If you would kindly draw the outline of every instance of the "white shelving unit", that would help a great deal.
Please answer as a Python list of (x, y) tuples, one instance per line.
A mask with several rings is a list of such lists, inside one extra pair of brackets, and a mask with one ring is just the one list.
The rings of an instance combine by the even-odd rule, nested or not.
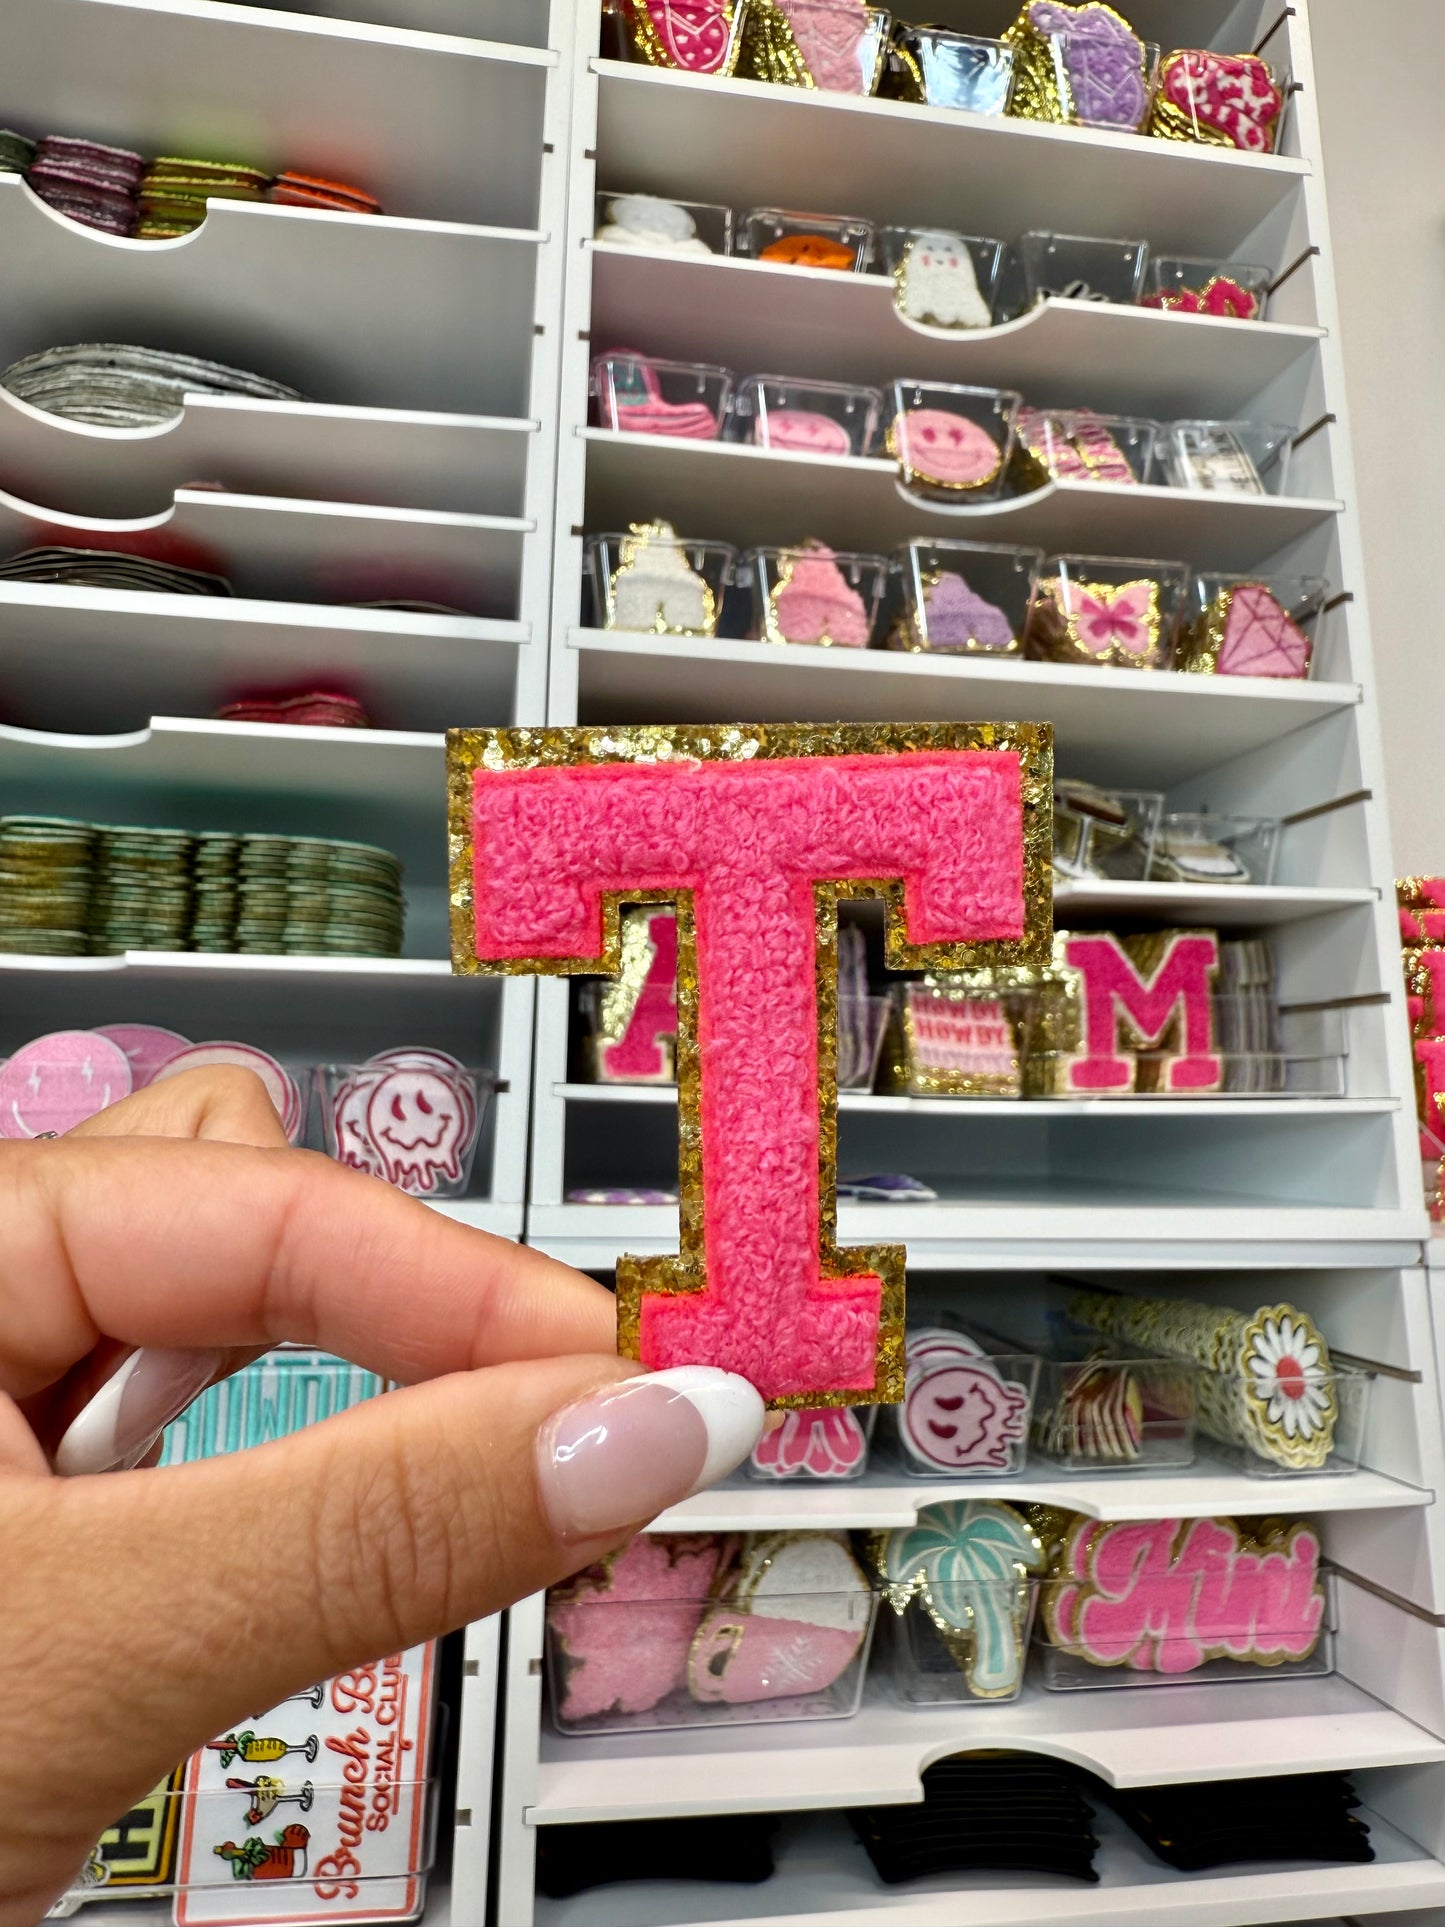
[[(1061, 773), (1166, 792), (1171, 805), (1293, 816), (1270, 889), (1087, 885), (1058, 891), (1061, 927), (1143, 918), (1269, 935), (1285, 1003), (1342, 1005), (1351, 1039), (1345, 1096), (1331, 1101), (930, 1103), (848, 1094), (839, 1106), (841, 1168), (911, 1170), (941, 1193), (937, 1204), (842, 1208), (840, 1242), (903, 1241), (915, 1292), (1014, 1330), (1029, 1329), (1077, 1278), (1249, 1306), (1287, 1297), (1317, 1315), (1335, 1344), (1379, 1368), (1361, 1472), (1285, 1483), (1253, 1479), (1204, 1453), (1189, 1474), (1066, 1479), (1033, 1462), (1022, 1479), (944, 1486), (904, 1476), (880, 1427), (872, 1470), (858, 1486), (788, 1488), (732, 1480), (655, 1521), (661, 1531), (895, 1526), (946, 1494), (1045, 1500), (1100, 1517), (1308, 1515), (1341, 1573), (1336, 1677), (1154, 1692), (1053, 1694), (1031, 1686), (1013, 1707), (908, 1710), (873, 1683), (854, 1721), (566, 1739), (552, 1733), (544, 1705), (542, 1601), (509, 1614), (496, 1858), (498, 1927), (883, 1927), (1133, 1920), (1223, 1926), (1390, 1914), (1429, 1927), (1445, 1922), (1445, 1544), (1439, 1374), (1427, 1273), (1370, 653), (1305, 0), (1141, 0), (1129, 17), (1161, 44), (1264, 49), (1294, 82), (1283, 152), (1265, 158), (688, 76), (600, 59), (594, 7), (578, 6), (548, 720), (554, 723), (975, 719), (1052, 721)], [(877, 552), (916, 535), (955, 535), (1101, 554), (1175, 556), (1197, 568), (1318, 571), (1339, 589), (1309, 683), (1283, 684), (625, 634), (593, 627), (581, 580), (583, 536), (660, 516), (688, 536), (743, 545), (816, 537)], [(742, 447), (615, 434), (588, 424), (589, 359), (615, 346), (755, 371), (871, 382), (912, 375), (1019, 388), (1030, 401), (1163, 415), (1288, 420), (1300, 429), (1287, 496), (1266, 501), (1062, 484), (1022, 499), (953, 511), (913, 500), (886, 461), (801, 459)], [(990, 1876), (885, 1890), (841, 1820), (848, 1805), (916, 1801), (927, 1763), (970, 1746), (1021, 1746), (1077, 1761), (1119, 1785), (1349, 1768), (1368, 1810), (1380, 1859), (1370, 1869), (1260, 1869), (1182, 1880), (1106, 1822), (1099, 1889)], [(1146, 237), (1157, 251), (1271, 262), (1282, 276), (1266, 323), (1248, 326), (1060, 301), (1006, 326), (952, 339), (899, 322), (886, 281), (727, 259), (665, 259), (593, 242), (598, 191), (819, 210), (1014, 237), (1028, 227)], [(570, 1204), (573, 1189), (672, 1183), (677, 1143), (673, 1092), (579, 1083), (567, 984), (539, 982), (529, 1241), (603, 1274), (621, 1253), (676, 1250), (676, 1209)], [(757, 1889), (637, 1883), (548, 1902), (534, 1890), (538, 1829), (613, 1819), (781, 1811), (778, 1875)], [(998, 33), (1017, 11), (1007, 0), (946, 0), (933, 15), (962, 30)]]
[[(10, 262), (0, 365), (61, 342), (123, 341), (210, 357), (284, 381), (308, 399), (297, 404), (194, 397), (173, 424), (143, 432), (94, 429), (44, 414), (0, 390), (0, 556), (43, 541), (134, 547), (222, 572), (236, 591), (230, 599), (0, 584), (0, 808), (118, 822), (343, 836), (383, 844), (404, 858), (408, 904), (406, 956), (393, 960), (139, 954), (89, 960), (0, 956), (0, 1055), (43, 1030), (130, 1019), (257, 1043), (296, 1065), (353, 1061), (400, 1042), (436, 1043), (500, 1080), (478, 1151), (471, 1196), (441, 1209), (512, 1239), (523, 1234), (535, 997), (528, 981), (452, 979), (447, 961), (443, 731), (450, 725), (541, 721), (545, 714), (571, 74), (571, 0), (321, 0), (298, 12), (215, 0), (14, 0), (0, 11), (5, 124), (114, 141), (145, 153), (201, 154), (358, 183), (383, 201), (380, 218), (215, 202), (197, 232), (168, 244), (120, 241), (64, 220), (15, 176), (0, 177), (0, 223)], [(470, 1628), (462, 1658), (459, 1802), (438, 1819), (458, 1894), (486, 1894), (500, 1622)], [(368, 732), (229, 725), (205, 720), (239, 693), (312, 685), (349, 689), (378, 725)], [(427, 1899), (432, 1927), (449, 1927), (454, 1886), (439, 1878)], [(144, 1927), (145, 1904), (95, 1914)], [(482, 1907), (467, 1900), (458, 1927), (480, 1927)]]

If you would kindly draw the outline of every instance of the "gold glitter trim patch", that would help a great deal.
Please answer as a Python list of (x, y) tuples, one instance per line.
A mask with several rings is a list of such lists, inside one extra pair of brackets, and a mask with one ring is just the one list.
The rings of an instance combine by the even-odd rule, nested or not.
[(1024, 936), (1018, 941), (918, 945), (908, 942), (903, 883), (899, 880), (823, 882), (815, 885), (816, 981), (818, 1005), (819, 1245), (822, 1282), (872, 1274), (883, 1281), (876, 1381), (868, 1390), (799, 1395), (771, 1401), (777, 1409), (901, 1402), (904, 1392), (905, 1250), (899, 1245), (839, 1248), (837, 1241), (837, 905), (844, 898), (878, 897), (885, 903), (885, 963), (894, 972), (1000, 966), (1045, 967), (1052, 956), (1053, 729), (1048, 724), (888, 724), (554, 727), (448, 732), (449, 902), (453, 970), (459, 974), (618, 975), (622, 967), (621, 914), (623, 903), (671, 903), (676, 905), (678, 948), (676, 1061), (679, 1111), (680, 1253), (676, 1256), (622, 1257), (617, 1265), (618, 1347), (620, 1355), (639, 1358), (642, 1296), (705, 1290), (697, 961), (692, 891), (604, 891), (602, 956), (485, 961), (476, 955), (471, 802), (475, 772), (545, 767), (901, 754), (933, 751), (994, 751), (1018, 756), (1022, 799)]

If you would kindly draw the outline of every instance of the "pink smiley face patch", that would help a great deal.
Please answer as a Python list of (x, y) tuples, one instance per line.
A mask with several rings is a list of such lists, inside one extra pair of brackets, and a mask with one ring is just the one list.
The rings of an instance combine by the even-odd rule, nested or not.
[(966, 416), (935, 408), (919, 408), (902, 411), (889, 429), (889, 448), (904, 470), (905, 478), (952, 490), (966, 490), (984, 487), (998, 476), (1003, 461), (1000, 446), (986, 430)]
[(29, 1141), (48, 1133), (63, 1134), (131, 1093), (131, 1069), (123, 1049), (109, 1039), (89, 1031), (63, 1031), (45, 1035), (23, 1046), (0, 1069), (0, 1138)]
[(465, 1115), (453, 1081), (441, 1073), (423, 1068), (394, 1068), (386, 1072), (371, 1089), (367, 1102), (366, 1131), (388, 1181), (415, 1195), (430, 1195), (444, 1182), (457, 1183), (461, 1177), (460, 1160), (466, 1136)]
[(754, 440), (757, 445), (808, 455), (847, 456), (852, 452), (851, 438), (845, 425), (822, 413), (789, 407), (768, 410), (756, 423)]

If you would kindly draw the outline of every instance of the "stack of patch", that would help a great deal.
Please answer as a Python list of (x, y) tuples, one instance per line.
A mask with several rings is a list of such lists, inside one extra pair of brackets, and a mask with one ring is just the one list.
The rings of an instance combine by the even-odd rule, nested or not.
[(1254, 1779), (1120, 1790), (1099, 1783), (1099, 1793), (1160, 1859), (1181, 1872), (1192, 1873), (1243, 1863), (1317, 1862), (1360, 1865), (1375, 1860), (1369, 1827), (1356, 1816), (1360, 1802), (1345, 1773), (1323, 1772)]
[(45, 956), (79, 956), (87, 954), (86, 922), (96, 836), (90, 824), (64, 819), (13, 815), (0, 817), (0, 951)]
[(378, 215), (383, 211), (380, 202), (364, 191), (348, 185), (293, 171), (284, 171), (272, 181), (267, 197), (273, 204), (355, 214)]
[(282, 698), (255, 698), (228, 704), (216, 711), (216, 720), (316, 727), (364, 729), (372, 726), (364, 707), (354, 698), (337, 692), (310, 691)]
[(100, 830), (87, 918), (90, 952), (94, 955), (116, 955), (135, 949), (175, 951), (185, 949), (191, 920), (191, 873), (195, 836), (179, 830), (118, 827)]
[(208, 198), (262, 202), (272, 178), (268, 172), (244, 164), (165, 156), (152, 160), (140, 185), (138, 239), (173, 239), (196, 230), (206, 218)]
[(23, 175), (27, 173), (35, 158), (35, 143), (27, 137), (10, 129), (0, 129), (0, 173), (17, 173)]
[(287, 867), (288, 910), (284, 947), (286, 953), (373, 956), (400, 955), (404, 928), (401, 865), (395, 855), (374, 846), (322, 839), (293, 839)]
[(21, 358), (4, 371), (0, 384), (19, 399), (49, 413), (98, 427), (145, 428), (170, 421), (181, 413), (186, 394), (241, 396), (261, 400), (296, 402), (305, 399), (288, 385), (200, 357), (121, 343), (102, 342), (56, 346)]
[(400, 954), (404, 925), (400, 862), (388, 852), (368, 845), (273, 835), (243, 836), (237, 866), (238, 897), (233, 948), (239, 953), (380, 956)]
[(239, 887), (237, 867), (242, 841), (241, 836), (226, 832), (203, 832), (196, 837), (192, 865), (192, 916), (188, 947), (196, 952), (226, 954), (235, 951)]
[(33, 191), (50, 206), (80, 223), (114, 235), (132, 237), (140, 220), (137, 196), (146, 167), (141, 155), (103, 143), (51, 134), (40, 139), (26, 177)]
[(1095, 1884), (1099, 1878), (1093, 1864), (1098, 1842), (1092, 1828), (1093, 1815), (1070, 1769), (1053, 1760), (1026, 1754), (992, 1752), (954, 1755), (925, 1770), (923, 1805), (887, 1806), (850, 1812), (849, 1818), (880, 1879), (890, 1885), (930, 1876), (984, 1870), (1061, 1875)]
[(83, 549), (52, 545), (25, 550), (0, 563), (0, 581), (51, 583), (137, 592), (168, 593), (208, 596), (231, 596), (232, 586), (224, 577), (125, 552)]

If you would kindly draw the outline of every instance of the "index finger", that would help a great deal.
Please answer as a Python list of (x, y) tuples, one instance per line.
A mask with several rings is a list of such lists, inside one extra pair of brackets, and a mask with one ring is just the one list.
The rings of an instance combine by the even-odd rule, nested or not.
[(254, 1348), (290, 1342), (332, 1351), (381, 1374), (410, 1382), (512, 1360), (615, 1350), (612, 1294), (571, 1268), (451, 1219), (371, 1178), (312, 1153), (172, 1139), (64, 1138), (48, 1144), (0, 1144), (0, 1392), (27, 1398), (85, 1358), (102, 1335), (128, 1346)]

